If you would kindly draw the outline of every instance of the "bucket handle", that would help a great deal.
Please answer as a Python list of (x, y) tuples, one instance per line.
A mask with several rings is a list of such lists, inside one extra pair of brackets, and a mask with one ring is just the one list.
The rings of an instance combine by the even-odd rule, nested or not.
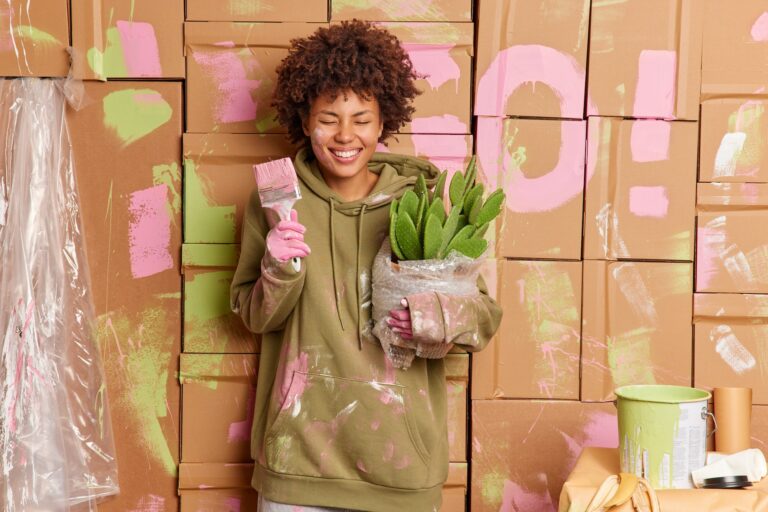
[(701, 419), (705, 420), (707, 416), (711, 416), (714, 425), (713, 429), (711, 432), (707, 433), (707, 437), (709, 437), (716, 433), (718, 429), (717, 422), (714, 414), (710, 412), (708, 412), (705, 407), (702, 411), (701, 415)]

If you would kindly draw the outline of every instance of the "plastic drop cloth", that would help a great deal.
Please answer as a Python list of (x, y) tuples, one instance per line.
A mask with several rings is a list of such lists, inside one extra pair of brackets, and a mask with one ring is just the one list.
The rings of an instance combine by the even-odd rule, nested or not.
[(1, 464), (0, 509), (8, 512), (96, 510), (95, 501), (118, 492), (117, 467), (101, 360), (94, 335), (94, 312), (80, 220), (78, 196), (65, 117), (65, 92), (68, 82), (39, 79), (0, 80), (0, 313), (0, 448)]
[(453, 343), (424, 343), (417, 340), (405, 340), (391, 330), (386, 321), (390, 310), (401, 307), (401, 300), (410, 295), (430, 291), (462, 296), (475, 296), (479, 294), (477, 283), (483, 263), (483, 258), (473, 259), (453, 251), (447, 259), (420, 260), (392, 262), (390, 242), (386, 238), (374, 260), (372, 275), (373, 334), (378, 338), (387, 356), (396, 368), (408, 369), (416, 356), (433, 359), (445, 357), (452, 347)]

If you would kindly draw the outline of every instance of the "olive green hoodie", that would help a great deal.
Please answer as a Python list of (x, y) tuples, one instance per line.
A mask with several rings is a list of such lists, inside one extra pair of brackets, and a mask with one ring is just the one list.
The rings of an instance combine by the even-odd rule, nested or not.
[[(259, 367), (251, 450), (256, 462), (252, 485), (269, 500), (288, 504), (347, 508), (371, 511), (430, 511), (439, 509), (442, 487), (448, 472), (448, 450), (444, 361), (417, 358), (408, 370), (397, 370), (388, 362), (378, 341), (370, 335), (371, 301), (370, 279), (373, 260), (388, 231), (389, 203), (412, 187), (420, 173), (433, 184), (439, 171), (425, 160), (376, 152), (368, 167), (380, 177), (367, 198), (347, 203), (326, 185), (309, 150), (302, 149), (293, 161), (299, 175), (302, 199), (295, 204), (299, 221), (306, 226), (305, 241), (312, 250), (297, 273), (289, 263), (278, 263), (265, 254), (265, 239), (269, 228), (255, 191), (245, 214), (240, 260), (231, 288), (232, 307), (252, 331), (263, 334)], [(476, 299), (454, 297), (473, 312), (463, 326), (442, 326), (436, 342), (466, 343), (469, 351), (482, 349), (498, 327), (500, 311), (481, 286), (482, 295)], [(410, 307), (443, 308), (452, 298), (428, 293), (409, 298)]]

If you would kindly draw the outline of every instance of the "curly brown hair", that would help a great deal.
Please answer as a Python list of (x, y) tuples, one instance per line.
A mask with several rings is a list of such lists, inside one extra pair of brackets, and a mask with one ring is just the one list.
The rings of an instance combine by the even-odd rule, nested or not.
[(420, 92), (415, 86), (414, 81), (421, 77), (414, 69), (409, 57), (400, 45), (400, 41), (387, 30), (359, 20), (355, 20), (320, 28), (311, 36), (292, 40), (288, 55), (277, 68), (277, 80), (272, 105), (276, 108), (278, 122), (287, 128), (289, 137), (294, 143), (308, 142), (302, 128), (302, 122), (309, 114), (311, 103), (319, 96), (329, 94), (334, 98), (343, 91), (350, 90), (366, 99), (376, 98), (380, 107), (383, 126), (380, 142), (410, 121), (414, 110), (410, 103)]

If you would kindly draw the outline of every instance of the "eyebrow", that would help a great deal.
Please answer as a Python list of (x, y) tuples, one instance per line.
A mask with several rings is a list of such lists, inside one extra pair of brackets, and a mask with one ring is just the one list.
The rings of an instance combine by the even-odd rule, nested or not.
[[(372, 113), (372, 110), (367, 109), (369, 110), (365, 110), (357, 112), (353, 114), (352, 113), (352, 117), (356, 117), (361, 116), (365, 114)], [(326, 110), (322, 110), (318, 113), (321, 114), (327, 115), (331, 116), (338, 117), (340, 116), (334, 112)]]

